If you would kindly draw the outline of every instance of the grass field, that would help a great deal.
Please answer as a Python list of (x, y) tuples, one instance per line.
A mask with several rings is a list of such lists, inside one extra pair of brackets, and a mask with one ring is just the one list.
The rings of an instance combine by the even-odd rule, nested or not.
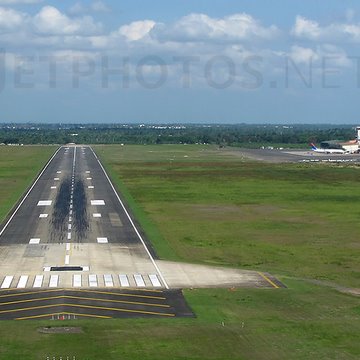
[(33, 180), (36, 174), (38, 174), (51, 155), (55, 152), (56, 147), (44, 146), (32, 146), (18, 147), (0, 146), (0, 219), (4, 219), (6, 215), (15, 204)]
[[(121, 190), (158, 254), (162, 258), (269, 271), (278, 276), (289, 289), (217, 289), (185, 291), (186, 298), (197, 315), (197, 319), (157, 319), (63, 322), (0, 322), (0, 359), (44, 359), (48, 356), (75, 356), (76, 360), (85, 359), (124, 359), (128, 360), (183, 359), (359, 359), (360, 305), (359, 298), (338, 291), (331, 287), (313, 284), (314, 279), (345, 287), (359, 287), (359, 265), (358, 216), (360, 212), (357, 190), (360, 169), (305, 165), (274, 165), (242, 161), (208, 146), (105, 146), (96, 148), (116, 184)], [(36, 330), (40, 325), (82, 325), (84, 334), (52, 335), (39, 334)]]

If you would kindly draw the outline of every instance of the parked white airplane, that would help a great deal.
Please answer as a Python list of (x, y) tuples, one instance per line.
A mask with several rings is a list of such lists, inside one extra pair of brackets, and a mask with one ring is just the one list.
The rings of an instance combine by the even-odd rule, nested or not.
[(346, 154), (347, 152), (343, 149), (329, 149), (317, 148), (315, 144), (311, 143), (311, 147), (314, 152), (329, 154)]

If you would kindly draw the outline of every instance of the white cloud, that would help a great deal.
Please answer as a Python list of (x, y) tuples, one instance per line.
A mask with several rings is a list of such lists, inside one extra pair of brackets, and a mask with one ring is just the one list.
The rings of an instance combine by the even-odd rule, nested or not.
[(276, 26), (265, 27), (257, 20), (250, 15), (245, 13), (234, 14), (223, 18), (212, 18), (207, 15), (194, 13), (184, 17), (173, 24), (168, 26), (161, 24), (157, 25), (152, 33), (154, 37), (158, 38), (165, 41), (190, 41), (199, 42), (212, 40), (219, 41), (236, 41), (243, 40), (266, 39), (274, 38), (279, 32)]
[(301, 16), (297, 16), (295, 23), (290, 33), (296, 37), (313, 41), (342, 42), (350, 42), (348, 41), (356, 42), (360, 41), (360, 23), (333, 23), (326, 26), (322, 26), (316, 21), (307, 19)]
[(16, 11), (12, 9), (0, 7), (0, 29), (7, 30), (14, 30), (19, 28), (22, 24), (26, 17), (26, 14)]
[(123, 36), (129, 41), (136, 41), (141, 39), (148, 35), (149, 33), (154, 27), (156, 23), (154, 21), (150, 20), (144, 20), (142, 21), (136, 21), (131, 23), (127, 25), (125, 25), (119, 28), (118, 33)]
[(37, 32), (41, 34), (52, 35), (61, 35), (84, 34), (95, 34), (100, 32), (102, 27), (100, 23), (95, 23), (92, 17), (88, 16), (81, 17), (75, 18), (71, 18), (64, 14), (60, 12), (57, 8), (50, 6), (44, 6), (40, 11), (33, 19), (33, 24)]
[(94, 1), (90, 6), (93, 11), (96, 12), (106, 12), (110, 10), (108, 6), (102, 1)]
[(290, 57), (294, 62), (302, 64), (303, 63), (308, 64), (313, 61), (319, 60), (319, 56), (316, 51), (310, 48), (306, 48), (299, 46), (295, 45), (291, 47), (291, 50), (289, 54)]

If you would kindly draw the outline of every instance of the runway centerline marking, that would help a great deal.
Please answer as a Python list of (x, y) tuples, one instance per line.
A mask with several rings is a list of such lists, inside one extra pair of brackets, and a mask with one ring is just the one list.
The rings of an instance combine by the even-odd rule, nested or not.
[(30, 238), (29, 244), (39, 244), (41, 240), (40, 238), (32, 238), (31, 240)]
[(41, 214), (40, 213), (39, 218), (47, 218), (48, 216), (48, 214)]
[(52, 204), (52, 200), (40, 200), (39, 202), (38, 200), (37, 206), (51, 206)]

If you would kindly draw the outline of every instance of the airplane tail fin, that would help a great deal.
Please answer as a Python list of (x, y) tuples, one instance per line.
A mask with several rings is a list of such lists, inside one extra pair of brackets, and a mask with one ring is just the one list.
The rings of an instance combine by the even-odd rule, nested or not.
[(317, 148), (315, 144), (313, 143), (310, 144), (310, 145), (312, 149), (313, 150), (317, 150)]

